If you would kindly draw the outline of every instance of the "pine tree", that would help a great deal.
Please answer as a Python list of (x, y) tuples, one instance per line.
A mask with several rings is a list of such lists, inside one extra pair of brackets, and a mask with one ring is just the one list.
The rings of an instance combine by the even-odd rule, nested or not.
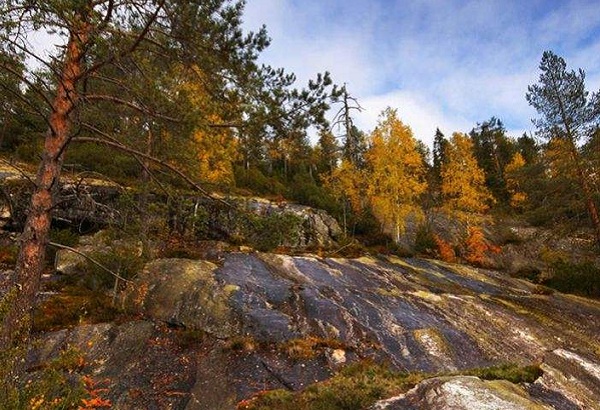
[(512, 157), (516, 149), (514, 142), (506, 135), (506, 131), (503, 124), (499, 119), (492, 117), (491, 119), (480, 124), (469, 133), (474, 145), (474, 154), (480, 167), (484, 172), (487, 186), (495, 197), (496, 201), (506, 203), (509, 197), (507, 190), (504, 169)]
[[(25, 87), (34, 99), (20, 97), (47, 125), (35, 186), (21, 239), (20, 253), (11, 280), (13, 285), (3, 301), (10, 307), (3, 317), (0, 332), (0, 350), (28, 337), (31, 324), (30, 317), (40, 282), (52, 215), (64, 160), (73, 142), (93, 142), (131, 154), (140, 162), (151, 161), (185, 180), (196, 189), (208, 195), (204, 189), (172, 163), (171, 158), (188, 154), (179, 148), (189, 146), (195, 123), (188, 113), (194, 110), (184, 93), (176, 92), (178, 83), (195, 67), (201, 67), (203, 84), (212, 98), (235, 101), (237, 109), (231, 116), (237, 120), (248, 120), (257, 129), (305, 130), (311, 122), (326, 123), (324, 116), (332, 82), (328, 75), (321, 75), (304, 90), (286, 88), (295, 77), (268, 68), (259, 68), (255, 60), (269, 42), (264, 27), (257, 33), (245, 34), (241, 27), (244, 2), (223, 0), (208, 1), (192, 0), (56, 0), (50, 1), (12, 0), (0, 3), (0, 48), (5, 58), (0, 58), (0, 80), (5, 90), (5, 76)], [(28, 48), (28, 34), (33, 27), (52, 31), (65, 42), (51, 53), (38, 53)], [(45, 70), (17, 70), (12, 62), (18, 55), (28, 55), (37, 60)], [(208, 126), (240, 129), (245, 124), (216, 123)], [(156, 153), (167, 154), (164, 158), (148, 154), (150, 145)], [(270, 112), (269, 123), (259, 113)], [(215, 120), (226, 119), (221, 111), (220, 117), (206, 116)], [(178, 136), (184, 136), (189, 139), (182, 144)]]
[(441, 174), (442, 166), (445, 161), (445, 151), (448, 141), (438, 127), (436, 129), (433, 144), (433, 164), (432, 171), (434, 176), (434, 180), (437, 187), (441, 182)]
[(580, 191), (585, 200), (592, 226), (595, 231), (596, 239), (600, 245), (600, 218), (593, 195), (589, 175), (582, 162), (579, 143), (588, 141), (600, 120), (600, 94), (594, 93), (590, 96), (585, 87), (585, 72), (581, 69), (568, 71), (565, 60), (550, 51), (545, 51), (539, 65), (541, 72), (538, 83), (530, 86), (526, 95), (527, 100), (537, 111), (542, 116), (534, 121), (539, 136), (547, 140), (560, 139), (565, 142), (561, 145), (569, 159), (570, 166), (575, 172)]
[(320, 134), (318, 142), (315, 148), (315, 158), (317, 170), (319, 174), (330, 174), (336, 169), (338, 161), (340, 157), (340, 149), (334, 136), (330, 131), (322, 130)]

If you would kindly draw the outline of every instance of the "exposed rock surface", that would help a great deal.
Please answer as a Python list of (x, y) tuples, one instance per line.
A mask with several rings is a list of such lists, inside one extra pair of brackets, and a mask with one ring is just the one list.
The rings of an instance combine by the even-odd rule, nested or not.
[(258, 198), (233, 198), (233, 201), (238, 203), (255, 213), (260, 215), (283, 214), (294, 215), (302, 221), (301, 230), (297, 236), (296, 243), (288, 244), (295, 247), (320, 246), (329, 246), (342, 236), (342, 231), (336, 220), (324, 210), (314, 208), (302, 205), (284, 202), (278, 203)]
[(551, 408), (529, 398), (524, 390), (507, 381), (483, 381), (476, 377), (462, 376), (452, 377), (432, 378), (421, 383), (406, 394), (378, 402), (371, 410), (417, 410), (421, 409), (442, 410), (470, 410), (474, 409), (483, 410), (541, 410)]
[(238, 333), (236, 319), (232, 314), (228, 303), (230, 295), (238, 290), (237, 286), (233, 285), (222, 287), (215, 281), (214, 270), (218, 267), (211, 262), (182, 259), (160, 259), (147, 264), (143, 271), (128, 288), (123, 296), (124, 302), (128, 309), (137, 311), (155, 320), (159, 320), (174, 326), (203, 330), (220, 338), (230, 337)]
[[(279, 388), (298, 390), (316, 381), (328, 378), (339, 366), (363, 356), (384, 359), (402, 371), (451, 372), (509, 362), (521, 364), (541, 363), (544, 374), (534, 384), (518, 386), (505, 382), (485, 382), (475, 378), (439, 378), (423, 382), (412, 391), (381, 405), (421, 408), (511, 408), (600, 409), (600, 302), (562, 294), (538, 295), (534, 285), (498, 273), (422, 259), (379, 258), (343, 259), (300, 257), (255, 253), (228, 253), (219, 265), (207, 262), (172, 259), (151, 262), (125, 296), (146, 320), (119, 325), (87, 326), (46, 336), (44, 357), (69, 342), (86, 347), (92, 374), (110, 379), (109, 396), (120, 409), (165, 408), (158, 400), (169, 400), (169, 408), (204, 409), (234, 409), (236, 403), (258, 391)], [(291, 340), (310, 337), (337, 342), (333, 348), (323, 347), (307, 358), (293, 357), (285, 346)], [(186, 331), (204, 335), (190, 347), (179, 343)], [(165, 328), (164, 323), (176, 323), (176, 329)], [(170, 394), (159, 397), (157, 388)]]
[[(202, 239), (220, 240), (248, 236), (250, 231), (256, 228), (250, 220), (249, 215), (268, 217), (280, 216), (296, 218), (289, 226), (273, 228), (285, 228), (273, 247), (280, 245), (293, 248), (326, 247), (333, 246), (340, 237), (342, 232), (336, 220), (325, 211), (301, 205), (284, 202), (275, 202), (259, 198), (243, 197), (222, 197), (223, 202), (188, 195), (169, 199), (155, 195), (150, 195), (149, 202), (155, 205), (150, 223), (175, 233), (192, 235)], [(132, 217), (133, 205), (137, 200), (138, 195), (118, 185), (95, 179), (84, 179), (77, 181), (68, 181), (61, 184), (58, 194), (57, 204), (53, 211), (53, 221), (55, 225), (77, 228), (81, 232), (91, 232), (112, 225), (123, 225)], [(31, 183), (15, 175), (4, 174), (0, 173), (0, 180), (4, 184), (0, 193), (0, 224), (16, 231), (21, 229), (26, 219), (31, 191)], [(129, 207), (122, 205), (130, 202)]]

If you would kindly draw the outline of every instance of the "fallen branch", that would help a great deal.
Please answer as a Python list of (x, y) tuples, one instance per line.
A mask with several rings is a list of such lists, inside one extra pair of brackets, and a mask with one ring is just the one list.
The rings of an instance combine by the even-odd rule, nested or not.
[(118, 274), (108, 268), (93, 258), (89, 256), (74, 248), (68, 246), (53, 242), (48, 242), (49, 245), (57, 248), (67, 250), (71, 252), (75, 253), (83, 257), (87, 260), (109, 273), (117, 279), (121, 280), (128, 283), (132, 283), (132, 281), (124, 278)]

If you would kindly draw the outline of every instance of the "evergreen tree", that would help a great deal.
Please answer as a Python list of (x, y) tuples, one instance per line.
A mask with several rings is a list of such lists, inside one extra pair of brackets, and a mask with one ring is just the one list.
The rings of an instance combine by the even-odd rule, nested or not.
[[(31, 322), (29, 318), (39, 286), (55, 197), (65, 157), (73, 141), (98, 143), (134, 155), (138, 161), (151, 161), (182, 177), (195, 188), (208, 195), (202, 187), (174, 165), (171, 159), (190, 155), (185, 150), (198, 124), (190, 113), (195, 111), (190, 99), (178, 89), (178, 84), (192, 75), (195, 68), (200, 67), (201, 81), (212, 98), (234, 101), (236, 109), (216, 117), (206, 116), (208, 120), (249, 120), (256, 129), (281, 131), (285, 135), (305, 129), (313, 122), (325, 124), (324, 114), (332, 83), (328, 75), (320, 75), (303, 90), (289, 88), (294, 77), (268, 67), (259, 68), (255, 60), (269, 42), (264, 27), (257, 33), (244, 34), (241, 27), (244, 1), (206, 0), (59, 0), (51, 1), (13, 0), (0, 3), (0, 53), (8, 58), (0, 58), (0, 82), (8, 76), (12, 83), (27, 84), (27, 91), (37, 97), (30, 100), (31, 108), (47, 125), (39, 166), (17, 262), (11, 281), (13, 285), (3, 301), (10, 308), (4, 316), (0, 336), (0, 349), (28, 337)], [(35, 54), (28, 46), (28, 32), (40, 28), (54, 33), (65, 42), (52, 52)], [(12, 61), (23, 55), (35, 58), (43, 67), (43, 73), (26, 69), (22, 72), (15, 69)], [(206, 126), (240, 129), (246, 124), (217, 122)], [(252, 101), (262, 101), (261, 110), (255, 109)], [(163, 159), (147, 152), (165, 153)]]
[(516, 147), (519, 153), (520, 153), (527, 164), (532, 164), (538, 162), (540, 158), (540, 148), (534, 138), (524, 133), (521, 137), (517, 138)]
[(581, 194), (585, 201), (592, 224), (595, 231), (597, 241), (600, 245), (600, 218), (598, 214), (597, 205), (594, 199), (589, 175), (582, 161), (580, 149), (578, 144), (588, 142), (600, 118), (600, 97), (598, 93), (589, 94), (585, 87), (585, 72), (581, 69), (568, 71), (565, 60), (549, 50), (543, 53), (540, 65), (541, 72), (538, 83), (530, 86), (526, 95), (527, 100), (537, 111), (542, 116), (534, 121), (539, 136), (547, 140), (558, 139), (564, 141), (559, 148), (564, 150), (569, 162), (570, 168), (574, 170)]
[(492, 117), (491, 119), (480, 124), (470, 132), (470, 136), (473, 142), (474, 148), (474, 153), (478, 163), (485, 173), (486, 185), (490, 190), (497, 201), (507, 203), (509, 199), (504, 173), (504, 169), (511, 160), (516, 150), (514, 143), (507, 135), (503, 124), (499, 119)]
[(441, 180), (441, 172), (442, 166), (445, 161), (445, 151), (448, 141), (438, 127), (436, 129), (433, 144), (433, 158), (432, 171), (434, 176), (434, 180), (438, 183), (438, 187)]
[(315, 159), (317, 171), (320, 174), (330, 174), (336, 169), (340, 155), (340, 149), (334, 136), (330, 131), (322, 130), (320, 134), (318, 142), (315, 148)]

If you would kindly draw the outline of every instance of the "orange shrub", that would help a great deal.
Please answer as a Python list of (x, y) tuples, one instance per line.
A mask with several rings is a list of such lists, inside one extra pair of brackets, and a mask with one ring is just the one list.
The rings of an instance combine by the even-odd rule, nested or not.
[(456, 262), (456, 255), (454, 250), (450, 244), (442, 239), (436, 234), (434, 234), (434, 240), (437, 246), (437, 252), (441, 260), (448, 262)]
[(465, 258), (466, 261), (474, 265), (482, 266), (486, 264), (488, 253), (498, 253), (502, 250), (499, 247), (487, 242), (482, 231), (479, 227), (469, 227), (469, 234), (465, 242), (466, 251)]

